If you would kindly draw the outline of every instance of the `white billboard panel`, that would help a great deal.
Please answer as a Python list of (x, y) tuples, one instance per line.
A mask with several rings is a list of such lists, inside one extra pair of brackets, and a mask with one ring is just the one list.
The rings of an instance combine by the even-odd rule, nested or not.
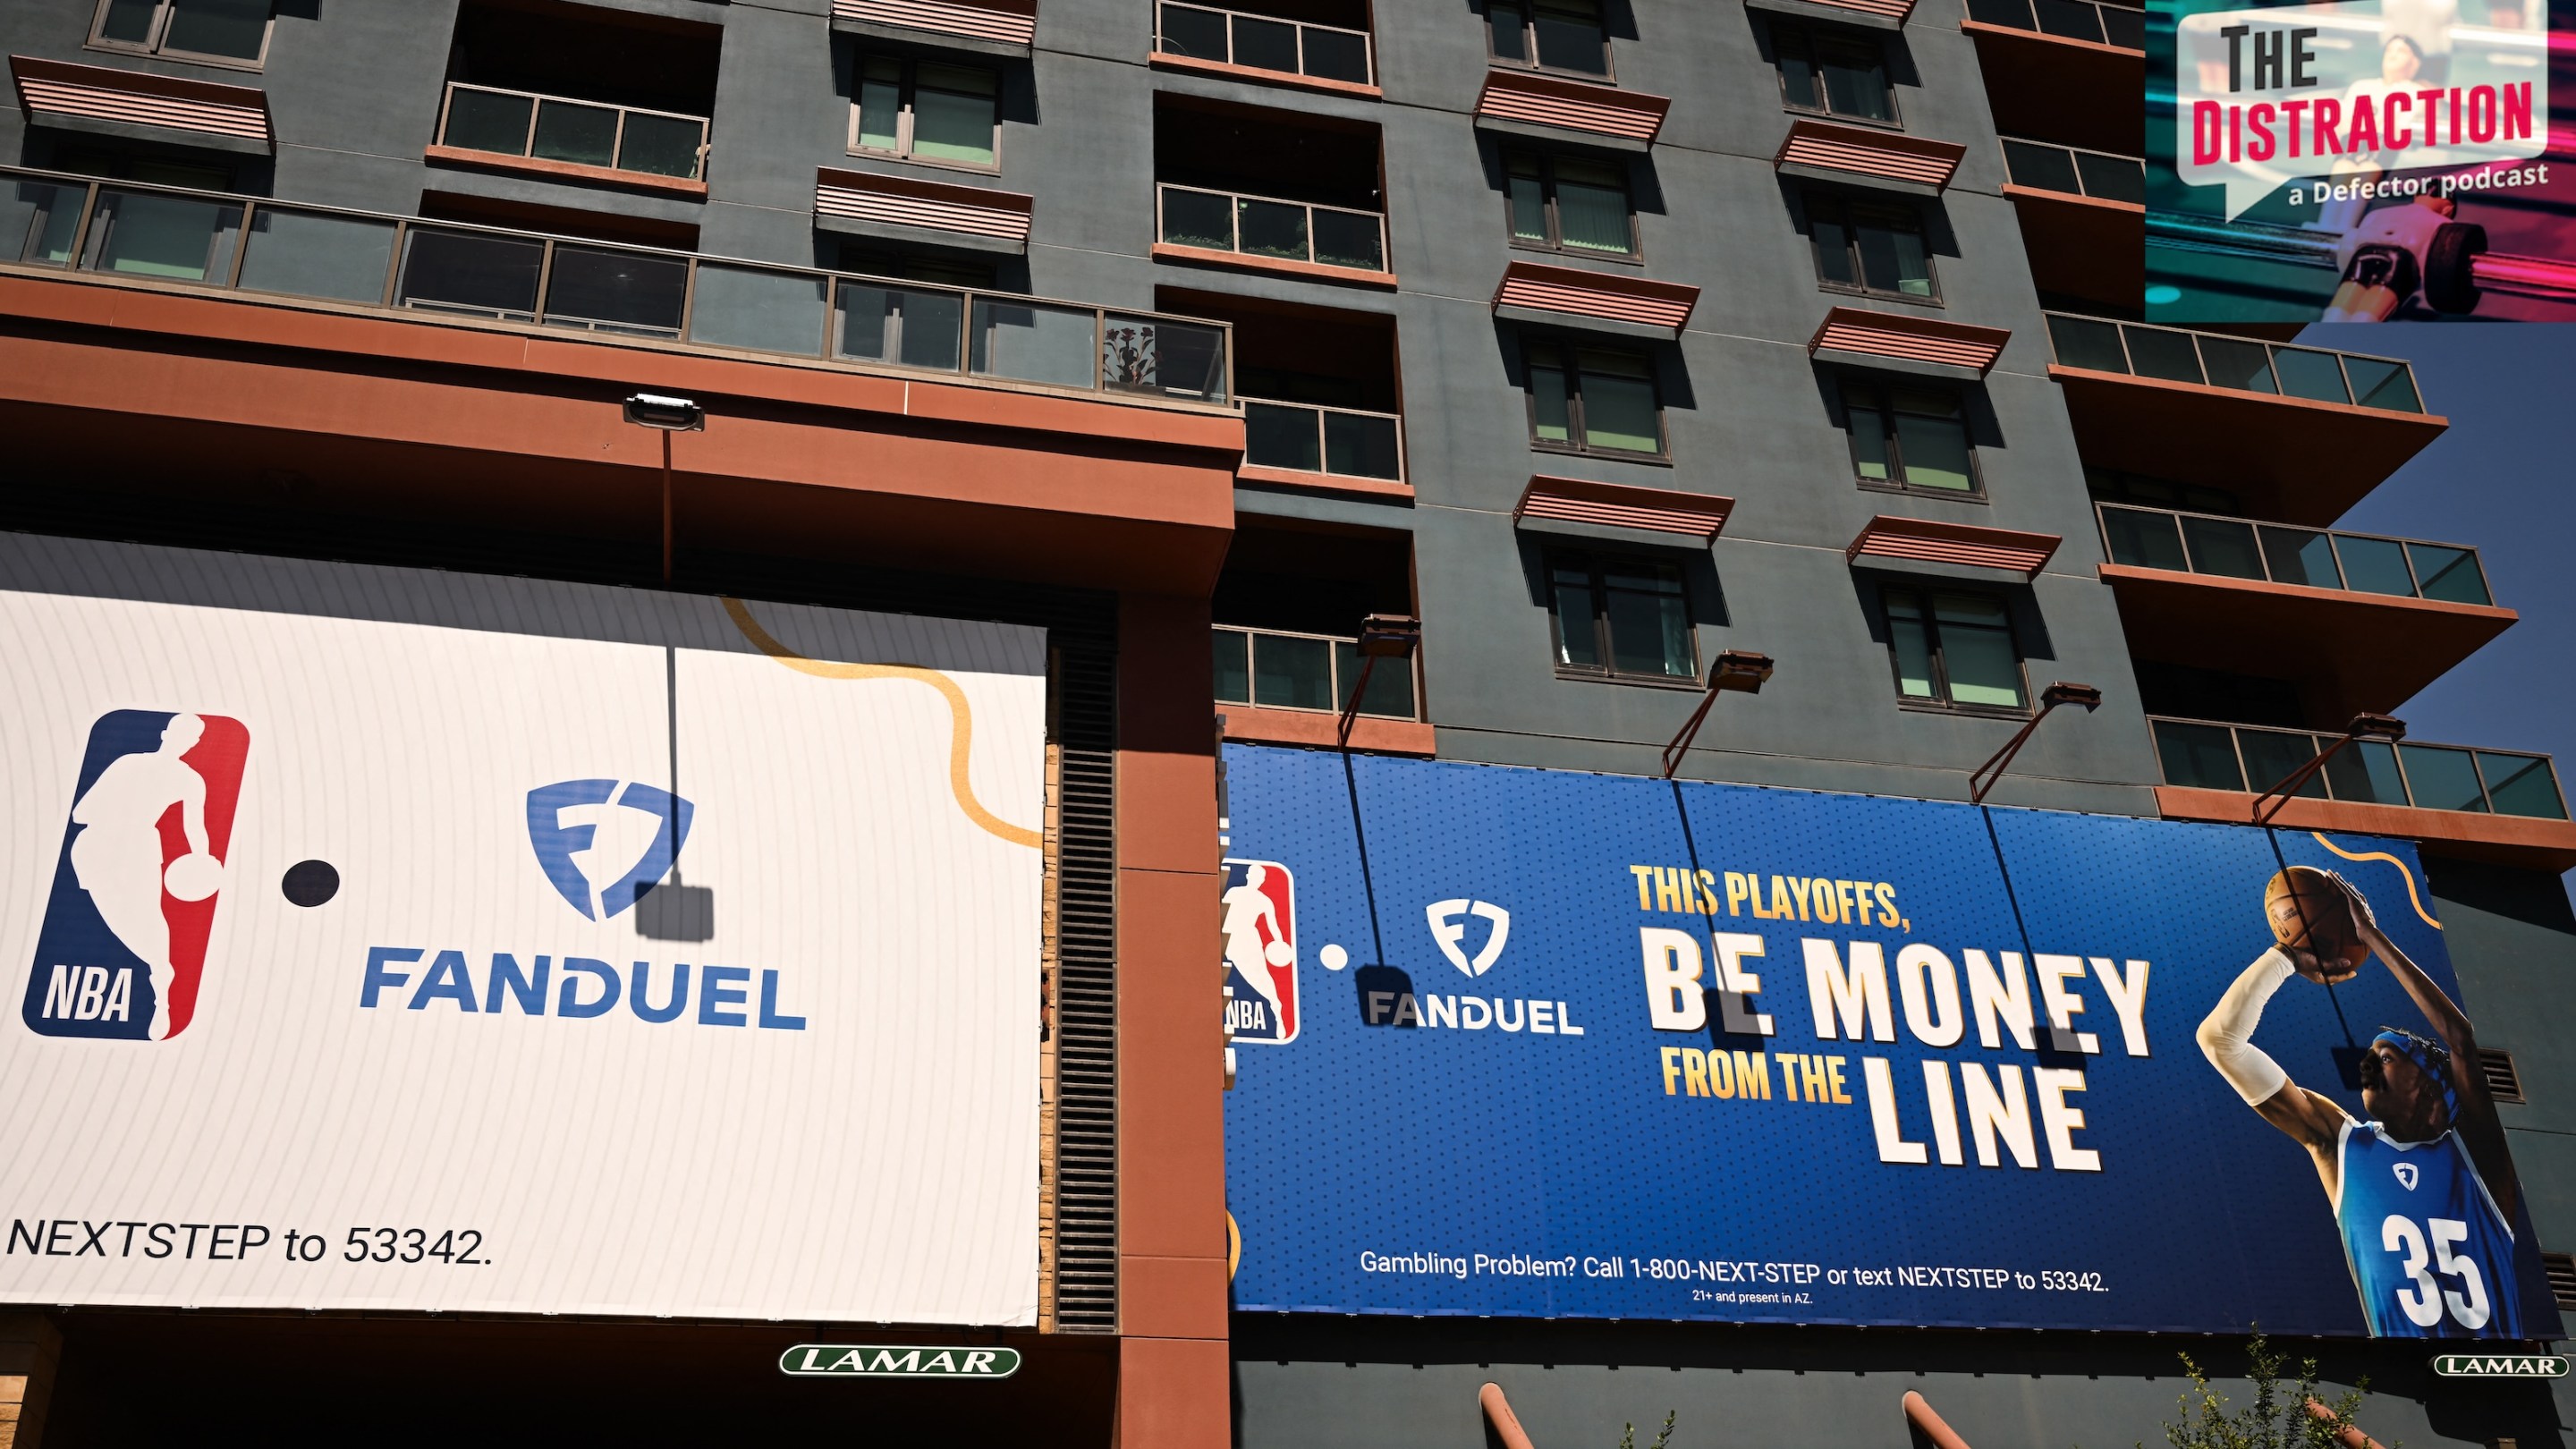
[(584, 1313), (1027, 1325), (1036, 1319), (1039, 953), (1045, 656), (1043, 630), (630, 590), (0, 534), (0, 1101), (0, 1302)]

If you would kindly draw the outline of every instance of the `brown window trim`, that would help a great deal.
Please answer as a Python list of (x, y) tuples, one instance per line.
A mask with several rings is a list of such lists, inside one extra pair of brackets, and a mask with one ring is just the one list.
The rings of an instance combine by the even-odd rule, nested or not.
[[(1527, 423), (1531, 447), (1534, 451), (1668, 467), (1673, 466), (1670, 439), (1654, 354), (1633, 348), (1600, 346), (1575, 337), (1552, 334), (1525, 335), (1521, 343)], [(1615, 353), (1636, 358), (1644, 364), (1645, 379), (1654, 395), (1657, 450), (1651, 453), (1613, 448), (1597, 448), (1573, 441), (1559, 442), (1542, 439), (1538, 433), (1536, 386), (1530, 377), (1532, 348), (1554, 348), (1567, 358), (1563, 368), (1568, 374), (1568, 434), (1589, 434), (1583, 422), (1580, 380), (1583, 374), (1577, 358), (1582, 351)]]
[[(993, 161), (989, 164), (920, 156), (909, 149), (917, 94), (917, 70), (926, 58), (907, 51), (880, 47), (860, 47), (854, 52), (853, 94), (849, 97), (845, 155), (983, 175), (998, 175), (1002, 173), (1004, 131), (1001, 102), (1006, 78), (1001, 67), (938, 57), (927, 58), (929, 64), (986, 72), (994, 78)], [(899, 103), (899, 133), (904, 149), (887, 150), (860, 145), (866, 63), (872, 58), (892, 59), (902, 67)]]
[[(1887, 422), (1884, 432), (1897, 471), (1902, 470), (1902, 451), (1893, 422), (1896, 411), (1891, 396), (1899, 386), (1927, 392), (1937, 392), (1957, 400), (1959, 422), (1965, 433), (1967, 414), (1965, 396), (1959, 390), (1936, 383), (1916, 383), (1910, 379), (1901, 381), (1875, 376), (1846, 376), (1838, 380), (1835, 397), (1843, 413), (1842, 424), (1848, 450), (1853, 441), (1853, 394), (1856, 389), (1874, 390), (1880, 397), (1875, 409)], [(1917, 497), (1988, 501), (1974, 437), (1968, 436), (1968, 469), (1971, 487), (1962, 491), (1908, 484), (1899, 479), (1875, 480), (1859, 476), (1859, 458), (1855, 452), (1850, 460), (1856, 486), (1865, 490), (1896, 493)]]
[[(1601, 85), (1616, 86), (1617, 80), (1615, 53), (1607, 27), (1606, 16), (1599, 16), (1604, 70), (1599, 72), (1544, 64), (1536, 60), (1537, 46), (1534, 20), (1525, 19), (1520, 27), (1530, 59), (1520, 60), (1501, 55), (1493, 50), (1491, 10), (1497, 0), (1486, 0), (1480, 9), (1485, 28), (1489, 65), (1499, 68), (1557, 76)], [(1535, 0), (1498, 0), (1513, 5), (1535, 4)], [(1596, 0), (1596, 16), (1600, 8)]]
[(111, 0), (98, 0), (83, 48), (113, 55), (145, 56), (175, 62), (251, 72), (263, 71), (274, 37), (276, 15), (273, 2), (263, 29), (260, 52), (257, 58), (246, 59), (164, 48), (162, 41), (169, 27), (172, 0), (156, 0), (149, 41), (139, 44), (107, 40), (101, 35)]
[[(1800, 190), (1809, 230), (1810, 260), (1814, 263), (1814, 230), (1821, 211), (1837, 221), (1847, 232), (1856, 231), (1855, 217), (1871, 215), (1901, 216), (1911, 221), (1915, 236), (1923, 239), (1926, 275), (1932, 291), (1927, 295), (1869, 287), (1864, 283), (1840, 283), (1824, 277), (1819, 267), (1819, 290), (1839, 295), (1858, 296), (1947, 309), (1921, 208), (1906, 201), (1850, 196), (1838, 190), (1809, 186)], [(1849, 248), (1853, 271), (1857, 274), (1861, 269), (1856, 236)]]
[[(2028, 668), (2011, 615), (2011, 604), (1990, 591), (1971, 588), (1943, 588), (1941, 580), (1927, 579), (1921, 582), (1885, 583), (1876, 591), (1882, 620), (1887, 627), (1890, 680), (1896, 691), (1900, 710), (1948, 715), (2018, 720), (2030, 719), (2032, 710)], [(2015, 707), (1962, 703), (1949, 698), (1950, 686), (1934, 600), (1942, 593), (1983, 597), (2002, 604), (2004, 611), (2004, 631), (2014, 653), (2024, 705)], [(1917, 596), (1927, 634), (1927, 646), (1940, 698), (1928, 699), (1904, 695), (1902, 664), (1898, 657), (1895, 635), (1896, 619), (1887, 605), (1890, 593), (1909, 592)]]
[[(1622, 561), (1667, 568), (1670, 562), (1641, 551), (1571, 547), (1543, 548), (1540, 565), (1547, 583), (1551, 662), (1556, 679), (1592, 683), (1607, 683), (1697, 692), (1704, 688), (1700, 673), (1696, 619), (1692, 615), (1687, 577), (1679, 579), (1685, 624), (1690, 640), (1692, 674), (1687, 677), (1619, 671), (1614, 665), (1584, 666), (1563, 663), (1563, 620), (1556, 606), (1555, 574), (1560, 567), (1588, 573), (1596, 608), (1607, 591), (1601, 582), (1606, 562)], [(1607, 657), (1610, 653), (1605, 616), (1594, 613), (1595, 647)]]
[[(1633, 177), (1622, 158), (1575, 157), (1617, 167), (1621, 171), (1630, 245), (1625, 254), (1563, 245), (1556, 191), (1556, 168), (1565, 152), (1512, 146), (1501, 153), (1505, 185), (1503, 197), (1508, 245), (1515, 249), (1549, 255), (1579, 257), (1628, 265), (1644, 265), (1642, 230), (1636, 209)], [(1530, 158), (1541, 164), (1546, 224), (1553, 242), (1545, 243), (1523, 239), (1513, 230), (1511, 192), (1513, 159)]]
[[(1886, 44), (1876, 36), (1850, 32), (1819, 22), (1766, 16), (1772, 47), (1772, 58), (1783, 111), (1794, 114), (1822, 117), (1839, 124), (1874, 127), (1899, 132), (1906, 129), (1897, 87), (1889, 73)], [(1783, 40), (1792, 35), (1804, 43), (1812, 59), (1817, 41), (1869, 47), (1875, 51), (1890, 116), (1879, 118), (1833, 111), (1827, 105), (1809, 106), (1793, 103), (1787, 95)], [(1819, 94), (1823, 94), (1819, 67)]]

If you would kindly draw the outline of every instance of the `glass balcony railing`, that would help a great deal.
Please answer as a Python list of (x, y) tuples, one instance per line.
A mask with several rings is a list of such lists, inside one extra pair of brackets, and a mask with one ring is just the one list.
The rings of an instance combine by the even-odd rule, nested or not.
[(1372, 40), (1367, 32), (1292, 21), (1239, 11), (1167, 2), (1157, 6), (1158, 26), (1156, 48), (1164, 54), (1359, 85), (1373, 84)]
[(2105, 503), (2096, 506), (2107, 556), (2116, 564), (2372, 594), (2479, 605), (2493, 603), (2476, 549), (2407, 539), (2294, 527), (2164, 509)]
[(2425, 412), (2409, 365), (2405, 361), (2306, 347), (2278, 345), (2254, 339), (2048, 312), (2049, 334), (2056, 363), (2068, 367), (2413, 414)]
[(663, 177), (703, 180), (709, 121), (705, 117), (607, 105), (554, 96), (450, 82), (441, 115), (438, 139), (440, 145), (498, 155), (578, 164)]
[(1227, 403), (1229, 330), (1225, 324), (531, 233), (138, 185), (0, 167), (0, 261), (373, 307), (410, 310), (817, 360), (868, 369), (901, 368), (1110, 396)]
[(1246, 425), (1245, 462), (1250, 465), (1385, 481), (1401, 481), (1404, 475), (1398, 415), (1297, 403), (1248, 398), (1243, 400)]
[[(1357, 685), (1363, 665), (1355, 638), (1219, 626), (1212, 630), (1216, 702), (1224, 704), (1339, 714)], [(1363, 716), (1412, 720), (1420, 718), (1413, 660), (1381, 660), (1371, 673), (1357, 712)]]
[(2140, 158), (2014, 138), (2002, 138), (2000, 142), (2010, 182), (2022, 186), (2114, 202), (2144, 204), (2143, 162)]
[[(2360, 739), (2346, 745), (2296, 793), (2304, 797), (2435, 810), (2561, 820), (2569, 818), (2550, 756), (2445, 745)], [(2165, 783), (2173, 786), (2260, 794), (2291, 775), (2338, 737), (2331, 734), (2165, 718), (2150, 718)]]
[(2145, 17), (2141, 10), (2127, 6), (2095, 3), (2091, 0), (1967, 0), (1968, 18), (1985, 23), (2047, 35), (2140, 50), (2144, 48)]
[(1158, 186), (1159, 237), (1165, 243), (1238, 253), (1246, 256), (1305, 262), (1379, 272), (1386, 270), (1383, 214), (1165, 184)]

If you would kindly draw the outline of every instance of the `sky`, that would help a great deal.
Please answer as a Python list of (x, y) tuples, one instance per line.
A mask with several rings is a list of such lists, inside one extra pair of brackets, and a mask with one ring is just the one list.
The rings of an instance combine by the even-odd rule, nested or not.
[(2576, 325), (2426, 323), (2308, 327), (2300, 341), (2411, 361), (2427, 410), (2450, 418), (2450, 428), (2348, 513), (2337, 527), (2477, 547), (2496, 602), (2520, 612), (2519, 622), (2397, 710), (2413, 739), (2544, 752), (2557, 756), (2563, 784), (2576, 769), (2576, 541), (2576, 343)]

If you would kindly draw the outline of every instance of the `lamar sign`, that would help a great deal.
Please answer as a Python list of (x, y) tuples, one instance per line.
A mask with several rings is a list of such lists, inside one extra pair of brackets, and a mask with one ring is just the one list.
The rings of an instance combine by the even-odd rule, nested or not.
[(781, 1371), (792, 1376), (861, 1376), (865, 1377), (1002, 1379), (1014, 1375), (1022, 1363), (1020, 1352), (1003, 1346), (986, 1348), (804, 1344), (791, 1347), (780, 1358)]
[(2438, 1375), (2448, 1377), (2506, 1377), (2561, 1378), (2569, 1374), (2569, 1359), (2560, 1355), (2502, 1355), (2446, 1354), (2433, 1358), (2433, 1367)]

